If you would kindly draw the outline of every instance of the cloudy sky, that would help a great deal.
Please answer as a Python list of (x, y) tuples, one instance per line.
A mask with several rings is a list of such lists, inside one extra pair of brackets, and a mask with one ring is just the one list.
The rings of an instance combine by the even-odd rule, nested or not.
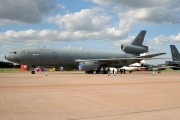
[[(6, 61), (3, 56), (13, 50), (28, 48), (49, 48), (55, 48), (96, 50), (101, 50), (118, 51), (123, 53), (120, 49), (120, 45), (124, 43), (130, 43), (137, 34), (142, 30), (147, 30), (145, 38), (144, 45), (148, 45), (150, 47), (148, 54), (160, 52), (166, 52), (167, 54), (160, 57), (171, 57), (169, 45), (173, 44), (180, 50), (180, 7), (179, 0), (150, 0), (146, 1), (138, 0), (0, 0), (0, 61)], [(164, 63), (165, 60), (160, 60), (158, 61), (147, 61), (147, 63)]]

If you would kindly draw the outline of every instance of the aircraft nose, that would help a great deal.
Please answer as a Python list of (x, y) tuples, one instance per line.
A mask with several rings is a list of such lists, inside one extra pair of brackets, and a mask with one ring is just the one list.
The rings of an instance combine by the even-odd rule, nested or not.
[(5, 59), (8, 60), (9, 60), (9, 59), (8, 55), (5, 55)]
[(5, 59), (8, 60), (9, 60), (9, 55), (5, 55)]

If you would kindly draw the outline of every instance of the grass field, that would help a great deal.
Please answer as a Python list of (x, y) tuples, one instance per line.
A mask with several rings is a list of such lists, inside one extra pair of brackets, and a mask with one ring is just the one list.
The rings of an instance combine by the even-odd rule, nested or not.
[(178, 70), (166, 69), (166, 70), (161, 71), (163, 72), (180, 72)]
[(23, 71), (19, 68), (0, 68), (0, 73), (9, 73), (22, 72), (26, 72), (28, 71)]

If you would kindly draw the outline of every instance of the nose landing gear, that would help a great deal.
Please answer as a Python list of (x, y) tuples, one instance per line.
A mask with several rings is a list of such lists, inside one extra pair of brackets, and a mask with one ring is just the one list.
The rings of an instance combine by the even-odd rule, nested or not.
[(31, 71), (31, 74), (35, 74), (35, 71)]

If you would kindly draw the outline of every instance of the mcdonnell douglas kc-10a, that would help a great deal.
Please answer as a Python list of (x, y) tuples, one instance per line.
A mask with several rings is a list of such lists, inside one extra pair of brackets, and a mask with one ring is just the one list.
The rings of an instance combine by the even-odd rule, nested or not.
[[(5, 59), (15, 63), (28, 65), (33, 66), (60, 66), (64, 68), (64, 70), (71, 69), (77, 69), (85, 71), (87, 73), (94, 73), (94, 71), (97, 73), (107, 73), (107, 67), (112, 67), (119, 68), (134, 63), (139, 62), (142, 60), (153, 59), (152, 57), (158, 56), (166, 53), (160, 53), (143, 56), (140, 56), (141, 53), (145, 53), (148, 52), (148, 46), (146, 46), (142, 45), (146, 31), (142, 30), (135, 38), (130, 45), (121, 45), (121, 50), (125, 52), (126, 53), (112, 52), (107, 51), (83, 50), (78, 50), (58, 49), (27, 49), (19, 50), (11, 52), (7, 55), (5, 55)], [(32, 74), (36, 73), (32, 70)]]
[(174, 70), (180, 70), (180, 54), (175, 45), (170, 45), (171, 52), (173, 61), (166, 61), (166, 67), (168, 67)]

